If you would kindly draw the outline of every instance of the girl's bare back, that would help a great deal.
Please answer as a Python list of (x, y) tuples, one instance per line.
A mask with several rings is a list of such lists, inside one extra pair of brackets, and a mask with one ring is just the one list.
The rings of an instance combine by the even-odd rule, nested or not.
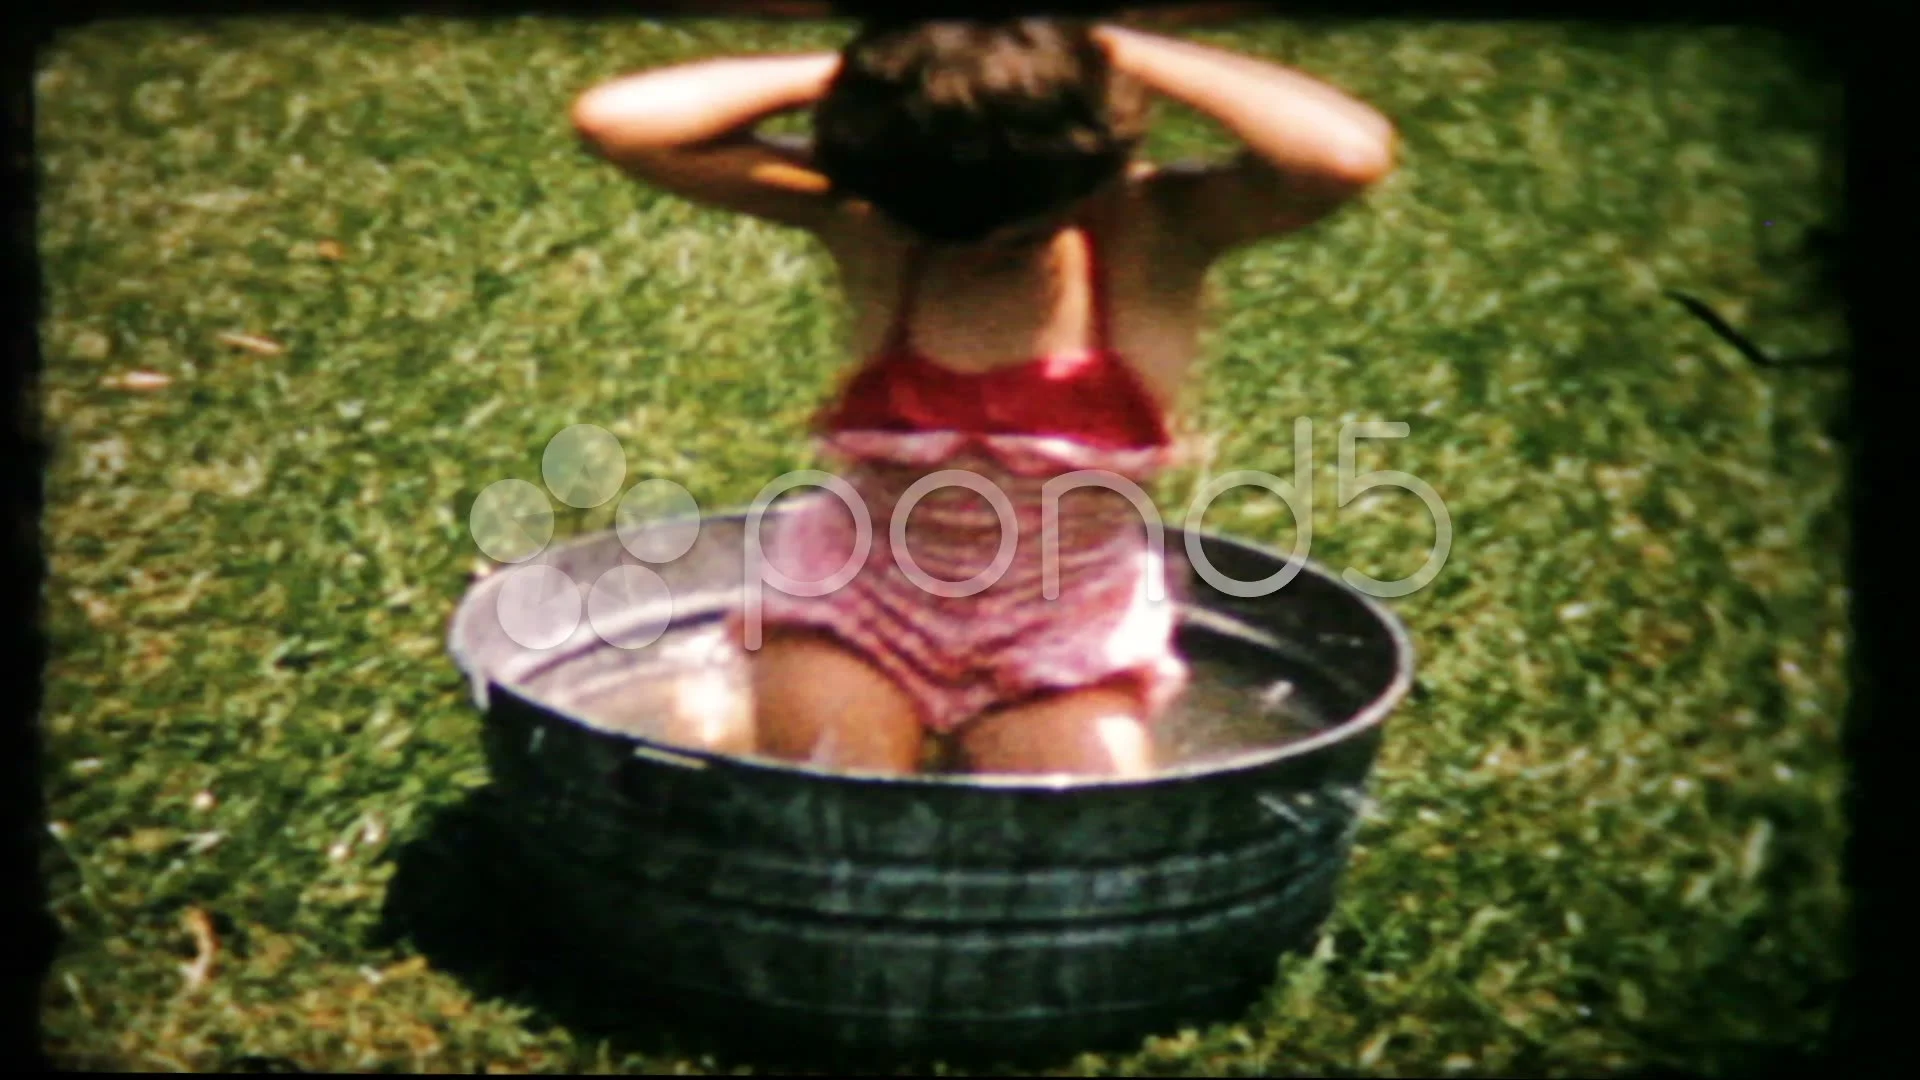
[[(1035, 235), (1014, 237), (997, 245), (928, 254), (919, 274), (918, 295), (938, 298), (938, 303), (919, 303), (909, 315), (908, 330), (916, 347), (943, 366), (964, 372), (980, 372), (1089, 348), (1094, 337), (1093, 282), (1087, 270), (1092, 253), (1083, 229), (1095, 233), (1110, 309), (1110, 344), (1138, 373), (1163, 407), (1172, 410), (1198, 344), (1205, 265), (1180, 257), (1178, 242), (1148, 210), (1142, 170), (1088, 200), (1070, 220), (1043, 225)], [(860, 358), (877, 352), (899, 316), (903, 279), (917, 239), (875, 216), (857, 216), (820, 237), (834, 259), (853, 318), (849, 351)]]

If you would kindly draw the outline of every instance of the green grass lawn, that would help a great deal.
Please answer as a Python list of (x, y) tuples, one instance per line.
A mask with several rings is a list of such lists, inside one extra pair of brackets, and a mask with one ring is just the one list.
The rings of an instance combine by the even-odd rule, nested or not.
[[(396, 853), (485, 780), (476, 715), (442, 638), (477, 556), (466, 515), (476, 493), (503, 477), (538, 481), (545, 443), (567, 425), (598, 424), (620, 437), (633, 479), (668, 477), (712, 508), (743, 505), (768, 478), (814, 461), (801, 425), (837, 372), (840, 316), (823, 257), (800, 237), (640, 190), (580, 151), (564, 121), (572, 94), (623, 69), (723, 52), (837, 45), (844, 27), (724, 23), (275, 21), (96, 25), (58, 39), (38, 71), (45, 423), (55, 448), (47, 495), (47, 874), (66, 942), (43, 996), (50, 1051), (69, 1068), (206, 1070), (254, 1054), (327, 1070), (725, 1071), (737, 1063), (568, 1028), (511, 996), (483, 991), (377, 932)], [(1217, 319), (1188, 420), (1214, 440), (1213, 467), (1292, 474), (1294, 419), (1315, 420), (1313, 559), (1391, 579), (1413, 573), (1434, 541), (1433, 518), (1412, 494), (1337, 502), (1337, 434), (1346, 420), (1408, 421), (1409, 437), (1363, 443), (1357, 468), (1405, 470), (1433, 485), (1452, 515), (1453, 550), (1432, 586), (1394, 602), (1421, 652), (1418, 689), (1393, 719), (1354, 866), (1317, 952), (1280, 963), (1271, 995), (1239, 1024), (1157, 1038), (1130, 1055), (1058, 1062), (1059, 1070), (1102, 1073), (1587, 1074), (1661, 1065), (1721, 1072), (1818, 1044), (1843, 975), (1839, 721), (1846, 698), (1845, 449), (1832, 430), (1844, 374), (1753, 369), (1660, 293), (1692, 291), (1784, 354), (1844, 346), (1843, 322), (1799, 245), (1838, 210), (1827, 163), (1834, 97), (1787, 40), (1737, 30), (1263, 23), (1199, 36), (1298, 64), (1373, 101), (1402, 127), (1404, 168), (1364, 204), (1296, 238), (1247, 250), (1217, 272)], [(1290, 548), (1296, 526), (1275, 498), (1247, 495), (1219, 501), (1205, 525)], [(1218, 149), (1212, 131), (1169, 111), (1155, 134), (1157, 154)], [(220, 949), (203, 979), (189, 977), (201, 917)], [(562, 518), (563, 533), (607, 526), (612, 505)], [(1202, 479), (1196, 465), (1158, 492), (1175, 508)], [(160, 388), (126, 388), (133, 370), (169, 376)]]

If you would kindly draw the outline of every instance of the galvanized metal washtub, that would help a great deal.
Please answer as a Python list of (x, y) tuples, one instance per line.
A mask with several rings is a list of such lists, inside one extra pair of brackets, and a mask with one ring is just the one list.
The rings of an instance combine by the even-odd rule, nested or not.
[[(1231, 1016), (1273, 981), (1278, 955), (1309, 943), (1333, 906), (1386, 718), (1409, 689), (1414, 661), (1407, 633), (1388, 611), (1309, 562), (1271, 596), (1236, 598), (1195, 579), (1185, 592), (1179, 644), (1195, 667), (1194, 705), (1165, 729), (1169, 768), (1137, 781), (940, 774), (882, 777), (696, 750), (664, 741), (648, 727), (650, 693), (696, 672), (738, 672), (745, 655), (719, 637), (719, 619), (742, 598), (745, 515), (703, 518), (694, 545), (671, 563), (642, 562), (611, 532), (556, 546), (529, 561), (563, 571), (585, 597), (611, 568), (645, 565), (672, 590), (670, 615), (658, 595), (635, 603), (627, 623), (667, 627), (652, 645), (624, 649), (605, 603), (563, 645), (529, 650), (508, 636), (497, 611), (504, 573), (477, 582), (455, 615), (449, 644), (484, 713), (487, 758), (510, 815), (511, 856), (543, 898), (543, 909), (609, 977), (647, 993), (635, 1010), (668, 1008), (691, 1022), (716, 1020), (754, 1042), (920, 1056), (1018, 1055), (1123, 1045), (1179, 1022)], [(1195, 534), (1211, 566), (1234, 581), (1257, 582), (1289, 564), (1281, 554), (1217, 535)], [(1185, 574), (1187, 533), (1167, 529), (1168, 568)]]

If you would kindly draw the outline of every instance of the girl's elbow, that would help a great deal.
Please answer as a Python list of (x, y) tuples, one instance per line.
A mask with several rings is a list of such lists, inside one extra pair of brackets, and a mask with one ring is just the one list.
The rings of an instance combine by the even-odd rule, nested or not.
[(570, 113), (573, 128), (582, 138), (597, 146), (636, 149), (659, 141), (664, 120), (669, 122), (671, 101), (661, 101), (663, 95), (653, 88), (632, 80), (621, 80), (588, 90), (575, 100)]
[(573, 103), (569, 115), (572, 128), (579, 137), (590, 144), (598, 145), (604, 142), (613, 125), (604, 87), (599, 87), (582, 93)]
[(1354, 187), (1367, 187), (1379, 183), (1390, 175), (1397, 166), (1397, 139), (1390, 127), (1379, 137), (1356, 138), (1343, 145), (1333, 158), (1333, 170), (1343, 182)]

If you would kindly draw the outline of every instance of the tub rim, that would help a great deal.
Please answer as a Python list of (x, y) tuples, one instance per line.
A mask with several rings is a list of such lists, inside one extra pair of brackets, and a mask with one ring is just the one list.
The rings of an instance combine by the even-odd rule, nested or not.
[[(853, 769), (834, 769), (750, 754), (736, 754), (677, 745), (600, 726), (571, 709), (548, 702), (481, 670), (466, 645), (469, 625), (506, 575), (497, 572), (469, 584), (450, 619), (446, 646), (456, 666), (469, 681), (475, 705), (486, 715), (493, 712), (496, 691), (535, 711), (562, 720), (593, 735), (628, 744), (635, 756), (661, 766), (692, 771), (720, 770), (800, 776), (841, 785), (916, 789), (945, 788), (1032, 793), (1103, 789), (1140, 789), (1206, 780), (1264, 769), (1289, 760), (1306, 758), (1378, 729), (1412, 689), (1417, 655), (1408, 630), (1390, 608), (1311, 559), (1296, 558), (1250, 540), (1218, 532), (1167, 527), (1167, 539), (1185, 545), (1189, 536), (1200, 542), (1236, 547), (1291, 564), (1355, 601), (1384, 628), (1393, 650), (1394, 672), (1387, 685), (1347, 719), (1310, 736), (1271, 747), (1156, 770), (1144, 776), (1122, 778), (1057, 774), (887, 773)], [(538, 559), (607, 543), (617, 532), (607, 528), (550, 544), (526, 566)], [(703, 515), (704, 522), (745, 523), (745, 510)]]

